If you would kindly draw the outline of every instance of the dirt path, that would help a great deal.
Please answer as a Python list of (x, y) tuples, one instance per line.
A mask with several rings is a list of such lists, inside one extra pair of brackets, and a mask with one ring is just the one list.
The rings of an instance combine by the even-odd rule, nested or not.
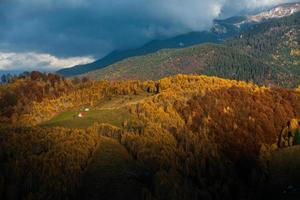
[(133, 172), (138, 169), (135, 163), (128, 154), (125, 148), (117, 142), (111, 139), (107, 138), (102, 138), (99, 147), (95, 154), (93, 159), (83, 175), (81, 182), (81, 186), (78, 191), (77, 199), (82, 199), (93, 200), (95, 199), (108, 200), (131, 199), (129, 200), (141, 199), (142, 188), (140, 184), (134, 180), (128, 178), (128, 173)]

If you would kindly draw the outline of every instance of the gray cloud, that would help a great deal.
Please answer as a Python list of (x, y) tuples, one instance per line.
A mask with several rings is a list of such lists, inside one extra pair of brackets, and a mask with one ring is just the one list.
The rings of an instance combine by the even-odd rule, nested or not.
[(69, 67), (80, 64), (86, 64), (94, 61), (95, 59), (91, 57), (86, 56), (82, 57), (77, 57), (59, 58), (49, 54), (40, 54), (31, 52), (23, 53), (12, 53), (0, 52), (0, 71), (17, 71), (21, 69), (25, 71), (26, 70), (30, 71), (33, 70), (38, 69), (41, 71), (50, 71), (57, 70), (63, 67)]
[(177, 0), (0, 0), (0, 52), (7, 52), (21, 53), (32, 52), (39, 54), (48, 54), (58, 57), (67, 57), (90, 56), (99, 57), (115, 49), (130, 48), (140, 45), (152, 39), (166, 37), (191, 31), (199, 31), (204, 30), (210, 27), (213, 19), (222, 16), (229, 16), (237, 13), (249, 11), (264, 7), (292, 1), (288, 0)]

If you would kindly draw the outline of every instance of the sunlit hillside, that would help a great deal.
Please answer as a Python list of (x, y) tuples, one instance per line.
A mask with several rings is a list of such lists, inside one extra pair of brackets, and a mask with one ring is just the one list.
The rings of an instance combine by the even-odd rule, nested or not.
[[(119, 199), (123, 197), (134, 199), (256, 199), (279, 195), (289, 186), (290, 182), (281, 179), (290, 180), (283, 162), (288, 162), (298, 155), (296, 144), (299, 132), (300, 106), (300, 94), (298, 90), (292, 90), (268, 87), (261, 87), (251, 83), (205, 76), (183, 75), (172, 76), (156, 81), (92, 81), (85, 79), (66, 80), (54, 75), (34, 72), (25, 77), (19, 78), (6, 85), (1, 85), (0, 96), (0, 115), (1, 119), (0, 140), (0, 197), (4, 199), (73, 199), (90, 197), (108, 199)], [(285, 135), (287, 130), (295, 135), (292, 137)], [(272, 184), (280, 181), (281, 185)]]

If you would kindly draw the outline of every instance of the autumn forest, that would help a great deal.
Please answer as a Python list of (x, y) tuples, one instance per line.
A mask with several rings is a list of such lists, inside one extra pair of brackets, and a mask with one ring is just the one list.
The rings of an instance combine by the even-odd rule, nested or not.
[[(57, 199), (76, 198), (76, 191), (80, 190), (83, 175), (100, 145), (104, 145), (105, 138), (110, 138), (127, 151), (130, 162), (137, 166), (133, 171), (128, 171), (128, 178), (133, 178), (140, 192), (136, 199), (258, 199), (278, 195), (274, 189), (281, 189), (287, 184), (274, 175), (274, 166), (277, 161), (273, 155), (278, 151), (288, 149), (299, 142), (300, 128), (300, 89), (287, 89), (266, 87), (240, 81), (228, 80), (212, 77), (192, 75), (178, 75), (155, 81), (91, 81), (87, 79), (65, 79), (57, 75), (33, 72), (11, 80), (9, 84), (1, 85), (0, 96), (1, 119), (0, 140), (0, 193), (1, 199)], [(115, 112), (126, 112), (125, 117), (119, 124), (96, 122), (85, 127), (59, 127), (46, 122), (62, 112), (83, 107), (95, 110), (104, 106), (108, 103)], [(123, 99), (123, 106), (117, 107), (112, 103), (127, 96), (129, 104)], [(283, 166), (281, 173), (285, 176), (291, 176)], [(82, 120), (89, 117), (85, 115)], [(70, 118), (78, 118), (77, 115)]]

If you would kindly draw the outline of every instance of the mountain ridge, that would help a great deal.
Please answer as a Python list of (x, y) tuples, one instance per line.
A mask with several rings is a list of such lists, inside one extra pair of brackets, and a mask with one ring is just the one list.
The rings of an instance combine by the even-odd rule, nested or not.
[[(286, 87), (294, 87), (300, 82), (300, 74), (297, 67), (300, 60), (297, 53), (299, 49), (299, 38), (298, 40), (300, 22), (299, 19), (299, 13), (285, 18), (276, 19), (259, 24), (222, 44), (203, 44), (181, 49), (164, 49), (151, 54), (142, 56), (129, 58), (102, 69), (97, 70), (81, 75), (93, 79), (121, 80), (136, 79), (144, 80), (149, 79), (158, 79), (179, 73), (184, 73), (189, 74), (193, 73), (217, 76), (224, 78), (252, 81), (258, 84), (270, 85), (278, 85)], [(290, 56), (291, 52), (296, 56)]]
[[(255, 22), (243, 23), (242, 22), (249, 20), (249, 16), (237, 16), (222, 20), (214, 20), (214, 25), (210, 31), (198, 32), (193, 32), (164, 40), (154, 40), (137, 49), (121, 51), (114, 51), (107, 56), (93, 63), (86, 65), (81, 65), (58, 71), (58, 73), (67, 76), (78, 76), (83, 74), (92, 77), (99, 75), (99, 70), (105, 71), (104, 69), (128, 59), (138, 56), (143, 56), (152, 54), (162, 49), (179, 49), (205, 43), (226, 43), (232, 40), (238, 41), (244, 37), (244, 33), (246, 33), (269, 24), (273, 22), (276, 24), (278, 20), (290, 17), (289, 13), (293, 13), (295, 9), (300, 9), (300, 3), (292, 3), (290, 4), (286, 4), (280, 5), (268, 10), (252, 16), (265, 16), (266, 13), (278, 12), (282, 15), (279, 17), (272, 15), (270, 18)], [(257, 55), (252, 54), (246, 58), (252, 57), (254, 63), (257, 63)], [(247, 52), (246, 44), (242, 47), (238, 45), (234, 46), (242, 49)], [(270, 65), (273, 63), (271, 62), (265, 65)], [(283, 17), (284, 13), (288, 17)], [(233, 78), (232, 76), (223, 78)], [(238, 22), (242, 24), (237, 26)], [(295, 53), (298, 51), (293, 51), (293, 55)], [(132, 75), (131, 78), (137, 78)], [(279, 12), (283, 8), (283, 12)], [(150, 77), (155, 79), (158, 77)], [(241, 53), (237, 53), (238, 56)], [(94, 72), (94, 75), (90, 75)], [(293, 76), (292, 74), (287, 76)], [(125, 75), (124, 79), (127, 79)]]
[[(248, 29), (255, 24), (253, 21), (247, 21), (250, 16), (234, 16), (229, 18), (220, 20), (214, 20), (214, 23), (212, 27), (209, 31), (191, 32), (166, 39), (162, 40), (153, 40), (135, 49), (119, 50), (112, 51), (112, 52), (102, 58), (95, 61), (91, 63), (83, 65), (79, 65), (72, 67), (59, 70), (57, 73), (68, 77), (82, 74), (91, 71), (103, 68), (127, 58), (153, 53), (161, 49), (174, 48), (180, 48), (187, 47), (199, 44), (211, 42), (215, 43), (219, 43), (229, 38), (239, 34), (242, 30)], [(278, 7), (283, 5), (279, 5)]]
[(223, 40), (217, 33), (209, 32), (191, 32), (186, 34), (177, 36), (169, 39), (163, 40), (154, 40), (147, 43), (141, 47), (136, 49), (126, 50), (116, 50), (112, 52), (106, 56), (92, 63), (84, 65), (79, 65), (69, 68), (59, 70), (57, 73), (66, 76), (73, 76), (82, 74), (91, 71), (103, 68), (117, 62), (127, 58), (135, 56), (139, 56), (155, 52), (161, 49), (170, 48), (181, 48), (190, 46), (196, 44), (194, 43), (213, 42), (217, 43)]
[(235, 26), (239, 27), (244, 24), (249, 23), (259, 23), (265, 20), (282, 18), (285, 17), (289, 16), (296, 13), (300, 11), (300, 3), (288, 3), (286, 4), (282, 4), (274, 7), (268, 10), (255, 15), (246, 16), (244, 20), (240, 22), (235, 24)]
[[(183, 73), (194, 74), (203, 74), (222, 77), (225, 77), (238, 80), (245, 80), (259, 82), (266, 81), (265, 83), (270, 82), (271, 71), (269, 66), (245, 53), (236, 49), (220, 44), (207, 43), (205, 44), (197, 45), (181, 49), (164, 49), (151, 54), (129, 58), (102, 69), (90, 72), (82, 75), (92, 79), (119, 80), (127, 80), (134, 79), (145, 80), (150, 79), (157, 80), (164, 77)], [(231, 59), (235, 60), (232, 63)]]

